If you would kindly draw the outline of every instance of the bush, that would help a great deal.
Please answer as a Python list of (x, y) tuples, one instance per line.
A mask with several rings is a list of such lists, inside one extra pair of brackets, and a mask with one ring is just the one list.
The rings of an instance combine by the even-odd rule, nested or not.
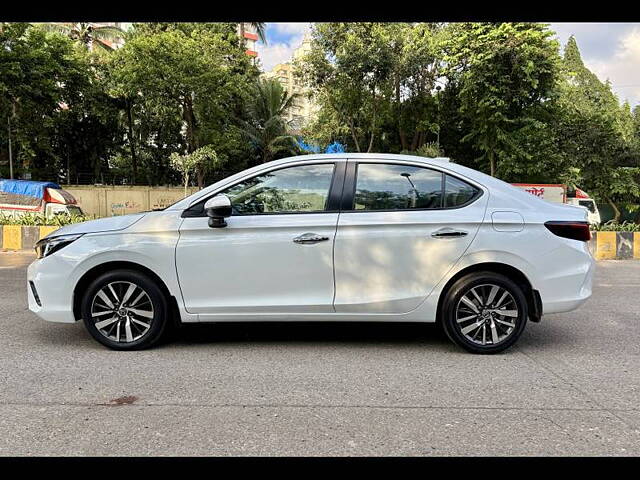
[(52, 217), (48, 217), (41, 213), (27, 213), (23, 215), (16, 216), (0, 212), (0, 225), (11, 225), (34, 226), (55, 226), (60, 227), (71, 224), (79, 223), (97, 218), (95, 216), (81, 215), (59, 214)]
[(640, 224), (626, 221), (619, 223), (612, 220), (594, 227), (593, 226), (593, 230), (598, 231), (609, 231), (632, 232), (640, 232)]

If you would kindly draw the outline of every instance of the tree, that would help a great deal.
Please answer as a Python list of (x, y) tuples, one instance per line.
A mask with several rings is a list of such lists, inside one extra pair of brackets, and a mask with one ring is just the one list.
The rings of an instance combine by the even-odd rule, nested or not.
[(490, 174), (495, 177), (499, 161), (515, 157), (528, 157), (528, 150), (521, 147), (516, 138), (527, 129), (535, 128), (536, 112), (550, 97), (557, 79), (558, 63), (557, 42), (551, 39), (552, 33), (543, 24), (529, 23), (463, 23), (451, 25), (446, 48), (447, 78), (457, 86), (460, 100), (459, 112), (467, 120), (468, 130), (462, 141), (471, 143), (481, 154), (478, 160), (488, 160)]
[[(34, 179), (58, 180), (67, 177), (68, 166), (82, 163), (91, 165), (95, 173), (102, 168), (118, 133), (112, 122), (114, 112), (108, 99), (101, 93), (99, 83), (85, 50), (74, 46), (73, 42), (60, 34), (50, 33), (26, 24), (5, 24), (0, 32), (0, 112), (4, 125), (10, 120), (13, 159), (17, 174), (30, 173)], [(0, 139), (7, 141), (7, 128), (1, 128)]]
[[(255, 29), (257, 34), (260, 41), (265, 44), (267, 43), (266, 34), (266, 22), (250, 22), (250, 25)], [(244, 40), (244, 34), (245, 30), (244, 23), (240, 23), (240, 35)]]
[(114, 43), (124, 38), (125, 32), (117, 26), (99, 25), (89, 22), (84, 23), (46, 23), (40, 24), (46, 31), (53, 32), (57, 32), (67, 36), (72, 40), (78, 42), (87, 48), (92, 50), (95, 45), (101, 50), (107, 51), (111, 51), (115, 50)]
[(170, 161), (173, 168), (179, 171), (183, 178), (184, 184), (184, 192), (186, 198), (187, 190), (191, 175), (199, 170), (214, 170), (220, 167), (221, 163), (215, 151), (209, 144), (189, 153), (182, 155), (175, 152), (171, 154)]
[(429, 138), (435, 136), (434, 140), (439, 144), (440, 119), (439, 115), (438, 92), (441, 88), (440, 81), (444, 66), (442, 46), (447, 32), (440, 23), (419, 23), (417, 24), (391, 24), (392, 47), (394, 51), (394, 59), (391, 82), (391, 123), (396, 125), (401, 151), (416, 151), (425, 144), (429, 142)]
[(247, 104), (247, 119), (239, 121), (245, 136), (251, 143), (258, 159), (262, 163), (284, 156), (297, 154), (298, 150), (295, 137), (288, 133), (288, 125), (285, 119), (286, 114), (291, 107), (295, 98), (295, 94), (289, 94), (277, 79), (259, 79), (254, 86)]
[(632, 117), (627, 104), (620, 105), (608, 82), (602, 82), (583, 64), (575, 37), (571, 36), (566, 46), (562, 66), (562, 77), (557, 86), (559, 111), (553, 122), (553, 129), (562, 140), (560, 146), (562, 154), (570, 159), (574, 167), (578, 169), (580, 185), (593, 194), (597, 199), (608, 203), (614, 211), (614, 221), (619, 221), (621, 215), (620, 205), (628, 206), (640, 200), (639, 169), (625, 164), (632, 155), (634, 126)]
[[(232, 156), (238, 150), (237, 141), (239, 134), (231, 119), (240, 115), (249, 84), (257, 77), (258, 72), (243, 51), (234, 29), (234, 24), (154, 24), (136, 25), (126, 44), (113, 55), (111, 79), (117, 94), (129, 102), (132, 116), (147, 115), (152, 111), (161, 116), (157, 122), (175, 124), (176, 115), (180, 117), (182, 142), (187, 153), (193, 152), (203, 145), (212, 144), (220, 157)], [(150, 131), (143, 136), (142, 125), (134, 135), (136, 119), (130, 121), (130, 142), (140, 142), (140, 148), (156, 149), (162, 146), (155, 140), (158, 132)], [(199, 187), (203, 187), (206, 171), (198, 167), (196, 173)]]
[(314, 25), (312, 31), (311, 51), (295, 64), (301, 78), (311, 88), (316, 100), (321, 106), (321, 115), (327, 118), (333, 118), (341, 125), (345, 125), (350, 134), (350, 143), (356, 151), (372, 151), (376, 140), (380, 138), (382, 121), (389, 113), (388, 97), (394, 61), (394, 49), (391, 41), (393, 24), (377, 23), (331, 23)]

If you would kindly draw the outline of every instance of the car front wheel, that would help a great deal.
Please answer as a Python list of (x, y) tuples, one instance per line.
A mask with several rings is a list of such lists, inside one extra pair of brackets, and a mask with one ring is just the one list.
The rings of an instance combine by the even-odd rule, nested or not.
[(162, 290), (147, 276), (137, 271), (121, 269), (105, 273), (94, 280), (88, 288), (82, 302), (82, 317), (86, 327), (92, 336), (103, 345), (116, 350), (137, 350), (150, 347), (160, 339), (167, 324), (168, 307), (166, 298)]
[(465, 276), (456, 281), (448, 292), (444, 302), (442, 323), (447, 336), (458, 345), (473, 353), (489, 354), (503, 351), (515, 343), (524, 330), (528, 316), (526, 299), (521, 287), (506, 276), (492, 272), (476, 272)]

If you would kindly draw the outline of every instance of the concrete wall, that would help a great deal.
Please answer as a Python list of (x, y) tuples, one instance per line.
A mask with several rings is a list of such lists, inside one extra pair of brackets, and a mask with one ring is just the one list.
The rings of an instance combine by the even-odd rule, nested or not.
[[(100, 217), (129, 214), (159, 208), (163, 208), (183, 198), (184, 194), (184, 187), (154, 187), (132, 186), (91, 186), (63, 185), (62, 188), (68, 191), (75, 197), (85, 214), (90, 215), (95, 215)], [(197, 187), (190, 187), (187, 191), (188, 196), (197, 191)]]

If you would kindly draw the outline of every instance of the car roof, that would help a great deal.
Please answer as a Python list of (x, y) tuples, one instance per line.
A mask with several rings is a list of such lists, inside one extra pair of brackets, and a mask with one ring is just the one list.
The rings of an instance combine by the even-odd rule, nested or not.
[(268, 163), (273, 163), (283, 161), (300, 160), (331, 159), (387, 159), (394, 160), (423, 161), (450, 162), (449, 157), (427, 157), (415, 155), (382, 153), (357, 153), (339, 153), (311, 154), (288, 157)]

